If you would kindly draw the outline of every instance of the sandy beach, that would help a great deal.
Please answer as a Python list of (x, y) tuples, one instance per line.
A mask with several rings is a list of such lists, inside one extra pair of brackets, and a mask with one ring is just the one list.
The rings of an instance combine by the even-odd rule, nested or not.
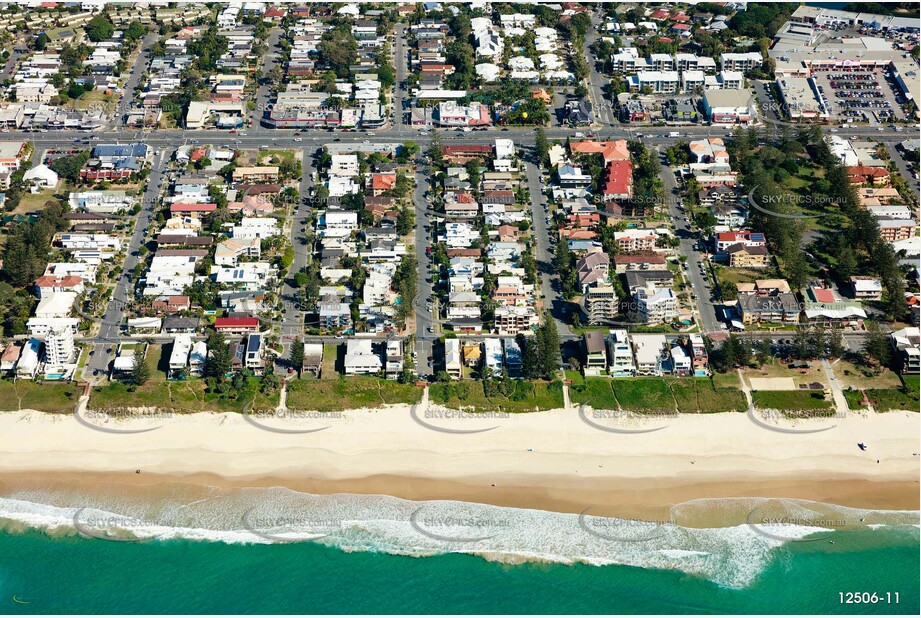
[[(668, 506), (700, 498), (745, 497), (799, 498), (863, 508), (910, 510), (919, 509), (919, 414), (907, 412), (783, 423), (784, 428), (809, 429), (833, 428), (817, 433), (783, 434), (757, 426), (744, 414), (686, 415), (656, 419), (597, 419), (593, 422), (626, 430), (661, 429), (647, 433), (613, 433), (593, 427), (572, 410), (489, 418), (446, 418), (437, 414), (413, 417), (408, 407), (396, 406), (383, 410), (358, 410), (312, 418), (258, 420), (263, 425), (286, 430), (321, 429), (312, 433), (283, 434), (257, 428), (240, 415), (211, 413), (138, 420), (92, 418), (89, 423), (118, 431), (156, 428), (145, 433), (106, 433), (86, 427), (71, 415), (59, 416), (30, 411), (0, 413), (0, 471), (5, 489), (67, 479), (102, 486), (119, 483), (155, 488), (175, 481), (220, 487), (281, 486), (312, 493), (384, 494), (409, 499), (447, 499), (578, 513), (590, 507), (595, 514), (625, 517), (649, 516)], [(463, 431), (496, 428), (478, 433), (443, 433), (430, 427)], [(866, 442), (866, 452), (856, 446)]]

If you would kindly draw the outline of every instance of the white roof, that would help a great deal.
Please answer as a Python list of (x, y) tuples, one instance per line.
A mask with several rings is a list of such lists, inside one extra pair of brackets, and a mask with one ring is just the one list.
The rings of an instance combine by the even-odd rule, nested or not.
[(183, 367), (187, 364), (192, 345), (192, 339), (190, 334), (183, 333), (175, 336), (172, 351), (169, 362), (170, 367)]
[(58, 180), (58, 174), (44, 164), (41, 164), (26, 171), (22, 180), (27, 181), (37, 179), (45, 181), (49, 184), (56, 184)]

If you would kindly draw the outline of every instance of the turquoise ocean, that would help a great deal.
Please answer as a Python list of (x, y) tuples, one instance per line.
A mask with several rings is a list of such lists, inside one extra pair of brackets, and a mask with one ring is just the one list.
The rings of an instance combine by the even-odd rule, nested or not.
[[(693, 501), (672, 507), (669, 522), (644, 522), (446, 501), (412, 502), (384, 496), (319, 496), (278, 488), (227, 490), (181, 486), (158, 492), (156, 502), (117, 492), (104, 496), (59, 487), (0, 492), (0, 612), (7, 614), (88, 613), (387, 613), (578, 613), (582, 614), (817, 613), (919, 614), (919, 532), (917, 512), (857, 510), (816, 503), (755, 499)], [(711, 528), (681, 526), (681, 522), (715, 507), (732, 513), (742, 524)], [(877, 603), (841, 604), (841, 593), (876, 593)], [(831, 527), (803, 526), (807, 512), (823, 513)], [(758, 512), (787, 513), (786, 518), (751, 517)]]

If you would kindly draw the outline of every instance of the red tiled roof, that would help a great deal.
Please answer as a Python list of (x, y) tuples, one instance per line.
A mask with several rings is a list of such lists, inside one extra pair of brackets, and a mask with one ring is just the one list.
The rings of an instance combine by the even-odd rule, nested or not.
[(604, 185), (603, 194), (608, 195), (632, 195), (632, 173), (633, 169), (630, 161), (610, 161), (604, 171), (603, 180)]
[(258, 318), (248, 318), (240, 317), (232, 318), (224, 317), (215, 319), (215, 329), (226, 328), (234, 328), (243, 327), (252, 328), (260, 326)]
[(170, 206), (170, 212), (213, 212), (218, 206), (214, 203), (205, 203), (201, 204), (185, 203), (175, 203)]
[(741, 231), (737, 231), (719, 232), (717, 235), (717, 241), (720, 242), (736, 241), (747, 240), (752, 241), (752, 231), (743, 230)]
[(459, 248), (457, 249), (448, 249), (446, 253), (447, 253), (448, 257), (481, 257), (481, 250), (477, 248)]
[(665, 264), (665, 256), (649, 254), (651, 255), (621, 255), (613, 256), (612, 260), (616, 264), (647, 263)]
[(34, 285), (37, 287), (73, 287), (79, 285), (82, 281), (81, 277), (74, 275), (70, 275), (60, 278), (50, 275), (43, 275), (35, 280)]
[(570, 142), (570, 152), (586, 154), (600, 153), (606, 163), (610, 161), (619, 160), (629, 160), (630, 155), (626, 140), (602, 141), (585, 140), (576, 142)]
[(477, 155), (483, 154), (490, 155), (493, 151), (493, 147), (489, 145), (446, 145), (442, 147), (442, 155), (466, 154)]
[(882, 167), (862, 166), (852, 166), (847, 168), (848, 174), (851, 176), (861, 175), (859, 176), (885, 177), (890, 175), (887, 169)]
[(375, 190), (391, 190), (395, 185), (397, 177), (396, 174), (374, 174), (372, 177), (372, 188)]

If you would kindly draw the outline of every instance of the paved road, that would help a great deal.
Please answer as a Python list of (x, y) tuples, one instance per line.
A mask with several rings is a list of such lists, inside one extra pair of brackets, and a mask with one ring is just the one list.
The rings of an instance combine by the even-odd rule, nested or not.
[(106, 308), (97, 337), (98, 342), (94, 352), (87, 364), (88, 376), (97, 370), (102, 374), (107, 371), (112, 354), (105, 351), (110, 348), (114, 352), (120, 338), (120, 329), (126, 303), (131, 302), (132, 294), (131, 289), (137, 283), (132, 280), (134, 267), (140, 262), (138, 251), (145, 239), (148, 226), (152, 218), (165, 175), (163, 168), (165, 160), (169, 157), (169, 152), (162, 152), (154, 157), (148, 183), (142, 198), (142, 210), (138, 215), (133, 234), (127, 246), (127, 256), (110, 300)]
[(395, 34), (393, 52), (396, 81), (395, 90), (395, 96), (393, 104), (393, 115), (392, 130), (396, 132), (402, 131), (404, 127), (404, 120), (409, 99), (409, 94), (405, 87), (408, 76), (408, 51), (406, 45), (406, 25), (402, 22), (398, 22), (395, 26)]
[(25, 47), (21, 45), (14, 45), (7, 60), (2, 72), (0, 72), (0, 82), (10, 78), (18, 65), (19, 61), (25, 53), (16, 50), (25, 50)]
[[(415, 250), (418, 262), (417, 294), (415, 311), (416, 321), (416, 373), (421, 377), (434, 375), (434, 363), (429, 361), (429, 357), (433, 357), (433, 343), (440, 335), (440, 321), (427, 306), (428, 298), (434, 298), (433, 287), (435, 279), (431, 271), (431, 261), (425, 250), (430, 246), (433, 232), (431, 217), (429, 210), (429, 199), (425, 194), (430, 188), (428, 169), (420, 166), (415, 176), (416, 185), (413, 196), (415, 208)], [(437, 303), (432, 308), (437, 311)]]
[(150, 32), (142, 39), (141, 44), (120, 97), (116, 110), (114, 121), (114, 127), (125, 127), (125, 117), (140, 85), (141, 78), (149, 66), (149, 56), (144, 54), (160, 39), (158, 32)]
[[(900, 173), (912, 189), (916, 197), (919, 198), (919, 184), (912, 174), (912, 170), (904, 158), (894, 142), (887, 142), (885, 145), (889, 153), (891, 159)], [(910, 134), (904, 138), (908, 139), (917, 135), (917, 131), (914, 134)]]
[(289, 271), (290, 275), (284, 278), (281, 288), (281, 296), (285, 310), (281, 331), (281, 340), (284, 350), (283, 358), (289, 358), (290, 344), (293, 338), (304, 335), (304, 325), (305, 313), (304, 308), (294, 300), (298, 289), (292, 285), (292, 277), (309, 263), (312, 258), (313, 246), (304, 245), (300, 240), (305, 236), (300, 230), (305, 226), (304, 221), (310, 214), (315, 205), (308, 194), (313, 185), (312, 176), (315, 171), (313, 155), (314, 150), (303, 151), (302, 175), (299, 187), (300, 198), (293, 208), (289, 223), (289, 239), (294, 249), (294, 259)]
[(267, 81), (257, 87), (255, 99), (255, 109), (251, 118), (253, 124), (250, 130), (260, 133), (267, 130), (260, 124), (264, 114), (270, 107), (270, 101), (273, 94), (273, 86), (267, 79), (277, 62), (278, 54), (278, 45), (283, 33), (282, 28), (272, 28), (266, 41), (267, 50), (263, 57), (260, 68), (263, 79)]
[[(147, 132), (128, 130), (104, 132), (62, 131), (43, 133), (15, 131), (4, 134), (6, 140), (22, 139), (33, 142), (37, 147), (48, 148), (78, 139), (90, 142), (103, 140), (112, 142), (142, 140), (149, 144), (175, 146), (194, 141), (203, 144), (252, 148), (264, 145), (281, 148), (304, 148), (303, 144), (313, 143), (318, 148), (330, 143), (363, 143), (372, 139), (362, 133), (334, 133), (324, 130), (301, 131), (301, 137), (294, 137), (294, 130), (274, 129), (255, 134), (249, 131), (234, 135), (227, 131), (211, 130), (194, 131), (162, 130)], [(695, 126), (675, 128), (623, 126), (599, 130), (599, 139), (640, 139), (649, 146), (673, 144), (678, 141), (708, 137), (731, 137), (731, 129), (719, 126)], [(493, 144), (496, 137), (512, 138), (518, 146), (534, 145), (534, 128), (509, 128), (509, 130), (466, 133), (439, 130), (439, 136), (444, 143), (474, 144)], [(377, 142), (403, 142), (410, 139), (417, 141), (424, 150), (432, 132), (404, 127), (400, 129), (381, 129), (373, 140)], [(847, 134), (873, 138), (883, 143), (897, 143), (906, 139), (906, 134), (889, 130), (881, 133), (866, 127), (848, 127)], [(549, 128), (544, 131), (549, 140), (563, 140), (574, 135), (575, 129)], [(667, 137), (673, 129), (681, 133), (679, 138)]]
[(669, 166), (664, 157), (660, 155), (661, 173), (663, 187), (669, 215), (674, 225), (675, 233), (680, 241), (679, 253), (687, 257), (685, 273), (691, 283), (693, 295), (696, 301), (698, 319), (702, 332), (707, 333), (720, 330), (720, 323), (717, 319), (714, 304), (710, 299), (712, 294), (707, 279), (702, 273), (701, 267), (702, 261), (700, 252), (694, 250), (694, 245), (697, 241), (697, 235), (691, 228), (689, 222), (685, 221), (685, 212), (680, 204), (680, 198), (677, 193), (678, 185), (674, 171)]
[(591, 13), (592, 26), (587, 32), (585, 38), (584, 52), (589, 66), (589, 95), (593, 105), (593, 110), (596, 122), (607, 128), (616, 125), (612, 111), (612, 103), (605, 98), (603, 87), (610, 81), (596, 69), (594, 57), (590, 50), (590, 46), (598, 39), (596, 27), (602, 22), (596, 12)]
[(563, 309), (565, 304), (559, 296), (560, 283), (553, 264), (553, 255), (550, 251), (551, 242), (555, 242), (555, 237), (551, 240), (551, 228), (546, 222), (547, 213), (546, 209), (547, 199), (541, 190), (544, 185), (540, 169), (534, 161), (529, 160), (524, 162), (531, 202), (532, 230), (536, 240), (536, 249), (534, 257), (537, 262), (540, 279), (540, 292), (545, 307), (557, 321), (557, 327), (561, 336), (572, 334), (564, 316)]

